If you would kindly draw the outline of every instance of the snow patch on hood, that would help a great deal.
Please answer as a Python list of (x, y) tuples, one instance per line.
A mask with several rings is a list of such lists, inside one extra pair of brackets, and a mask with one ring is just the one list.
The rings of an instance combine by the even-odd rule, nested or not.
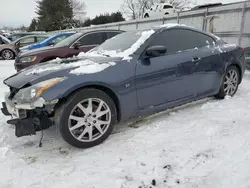
[(52, 65), (52, 63), (49, 67), (45, 68), (39, 68), (33, 69), (30, 73), (29, 71), (26, 75), (38, 74), (43, 73), (49, 71), (55, 71), (68, 69), (78, 67), (84, 64), (84, 65), (87, 64), (91, 64), (95, 62), (88, 60), (83, 60), (85, 61), (81, 61), (70, 63), (66, 63), (68, 64), (64, 63), (60, 64), (59, 63)]
[(97, 63), (93, 62), (90, 64), (89, 64), (86, 62), (84, 62), (80, 67), (70, 71), (71, 74), (81, 75), (84, 74), (91, 74), (95, 73), (100, 72), (111, 66), (113, 66), (117, 63), (113, 62), (103, 63)]

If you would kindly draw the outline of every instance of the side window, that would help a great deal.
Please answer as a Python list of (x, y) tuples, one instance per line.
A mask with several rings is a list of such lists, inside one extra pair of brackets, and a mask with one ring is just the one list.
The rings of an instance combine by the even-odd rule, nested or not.
[(107, 39), (109, 39), (117, 35), (118, 34), (120, 34), (120, 32), (109, 32), (105, 33), (107, 34)]
[(28, 37), (26, 38), (22, 39), (21, 38), (20, 43), (26, 44), (24, 43), (34, 43), (35, 42), (35, 38), (33, 37)]
[(167, 52), (168, 54), (172, 54), (178, 52), (196, 48), (204, 47), (208, 45), (208, 41), (210, 45), (211, 44), (213, 43), (213, 39), (210, 37), (201, 33), (185, 29), (171, 29), (160, 34), (151, 42), (150, 46), (158, 45), (162, 45), (166, 47), (167, 48)]
[(37, 36), (37, 42), (41, 42), (48, 38), (49, 37)]
[(83, 46), (92, 45), (98, 45), (104, 42), (106, 38), (105, 35), (105, 33), (103, 32), (99, 33), (91, 33), (86, 35), (79, 40), (79, 41)]
[(56, 38), (51, 41), (51, 43), (56, 44), (65, 39), (66, 38), (68, 37), (65, 35), (63, 36), (61, 36)]

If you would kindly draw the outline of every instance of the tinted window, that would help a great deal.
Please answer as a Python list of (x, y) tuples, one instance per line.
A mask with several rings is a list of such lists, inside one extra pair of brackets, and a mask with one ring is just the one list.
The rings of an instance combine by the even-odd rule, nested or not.
[(109, 39), (115, 36), (121, 32), (107, 32), (107, 38)]
[(174, 8), (172, 6), (168, 5), (164, 5), (163, 9), (165, 9)]
[(208, 45), (209, 44), (213, 44), (214, 40), (210, 37), (204, 34), (190, 30), (182, 29), (173, 29), (164, 32), (160, 34), (151, 42), (150, 46), (158, 45), (162, 45), (167, 47), (167, 51), (169, 55), (170, 54), (175, 53), (179, 51), (183, 51), (196, 48), (204, 47)]
[(61, 41), (55, 45), (56, 47), (60, 47), (72, 45), (74, 42), (82, 36), (82, 33), (78, 33), (71, 35), (71, 36), (66, 38), (66, 39)]
[(106, 37), (105, 38), (105, 33), (103, 32), (101, 33), (94, 33), (88, 34), (81, 38), (79, 41), (82, 45), (98, 45), (104, 42)]

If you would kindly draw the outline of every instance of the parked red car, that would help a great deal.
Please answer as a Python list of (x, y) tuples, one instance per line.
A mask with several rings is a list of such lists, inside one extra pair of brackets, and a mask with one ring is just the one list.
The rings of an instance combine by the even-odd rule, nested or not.
[(24, 52), (18, 55), (15, 61), (15, 68), (18, 72), (19, 71), (29, 66), (43, 62), (44, 62), (55, 59), (58, 57), (63, 58), (74, 57), (72, 56), (77, 55), (81, 52), (86, 52), (99, 45), (105, 41), (106, 40), (113, 37), (118, 34), (122, 32), (124, 32), (120, 30), (97, 30), (93, 31), (89, 31), (82, 33), (77, 33), (69, 37), (52, 47), (47, 47), (34, 50), (29, 50), (31, 51)]

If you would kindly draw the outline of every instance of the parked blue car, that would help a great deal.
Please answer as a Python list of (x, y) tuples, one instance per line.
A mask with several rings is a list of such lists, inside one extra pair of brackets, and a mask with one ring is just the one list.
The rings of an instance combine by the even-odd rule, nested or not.
[(74, 32), (68, 32), (66, 33), (62, 33), (54, 35), (51, 37), (39, 43), (34, 44), (20, 48), (20, 51), (24, 51), (36, 49), (40, 48), (54, 45), (68, 37), (76, 33)]
[(15, 117), (7, 122), (16, 126), (16, 137), (34, 134), (38, 131), (46, 129), (53, 125), (58, 127), (62, 136), (69, 144), (81, 148), (91, 147), (101, 143), (110, 135), (115, 124), (134, 118), (149, 115), (173, 107), (206, 97), (211, 96), (222, 99), (226, 96), (234, 96), (243, 77), (245, 69), (245, 59), (244, 50), (236, 45), (228, 44), (216, 36), (191, 28), (183, 26), (173, 26), (172, 25), (150, 29), (124, 32), (106, 41), (99, 46), (88, 52), (71, 59), (60, 59), (45, 63), (32, 66), (4, 80), (5, 84), (10, 88), (10, 92), (6, 95), (2, 110), (3, 114)]

